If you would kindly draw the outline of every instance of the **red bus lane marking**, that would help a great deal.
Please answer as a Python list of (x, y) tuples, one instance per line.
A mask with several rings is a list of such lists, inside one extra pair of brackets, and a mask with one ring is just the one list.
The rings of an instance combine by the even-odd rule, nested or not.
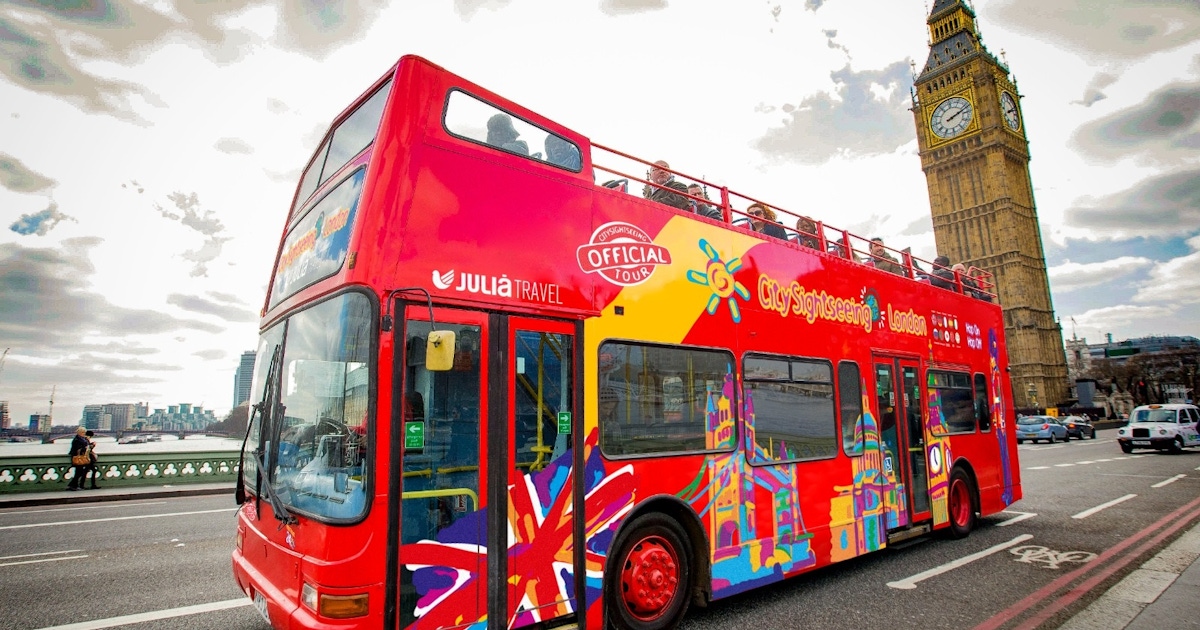
[[(1123, 540), (1100, 555), (1093, 561), (1055, 580), (976, 626), (973, 630), (996, 630), (1020, 614), (1040, 604), (1053, 594), (1067, 586), (1094, 568), (1103, 566), (1107, 562), (1156, 530), (1174, 521), (1175, 523), (1130, 554), (1104, 570), (1103, 574), (1084, 583), (1072, 590), (1043, 610), (1035, 620), (1040, 623), (1059, 610), (1078, 599), (1091, 588), (1150, 548), (1200, 515), (1200, 511), (1191, 513), (1185, 518), (1178, 517), (1200, 506), (1200, 498), (1197, 498), (1147, 527)], [(1033, 625), (1019, 627), (1037, 627)]]

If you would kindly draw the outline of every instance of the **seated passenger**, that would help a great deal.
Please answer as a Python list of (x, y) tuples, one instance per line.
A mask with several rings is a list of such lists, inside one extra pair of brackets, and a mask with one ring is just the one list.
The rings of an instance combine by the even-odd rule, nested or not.
[(798, 234), (798, 243), (805, 247), (816, 249), (820, 248), (816, 224), (812, 219), (805, 217), (801, 217), (797, 220), (796, 227)]
[[(690, 207), (691, 211), (699, 215), (718, 220), (723, 220), (722, 212), (709, 204), (699, 203), (693, 200), (689, 199)], [(688, 194), (694, 197), (700, 197), (707, 200), (708, 196), (700, 184), (693, 183), (687, 186), (687, 190)]]
[(647, 176), (651, 183), (644, 186), (642, 195), (647, 199), (683, 210), (690, 210), (690, 200), (677, 192), (687, 192), (687, 186), (681, 182), (675, 180), (673, 174), (666, 170), (670, 167), (667, 162), (661, 160), (654, 163)]
[(752, 204), (747, 208), (746, 213), (750, 216), (751, 222), (751, 229), (769, 236), (783, 240), (787, 240), (787, 234), (783, 227), (776, 222), (776, 216), (771, 208), (765, 205), (757, 202)]
[(895, 257), (891, 256), (884, 247), (882, 238), (878, 237), (871, 238), (870, 247), (871, 261), (876, 268), (898, 275), (907, 276), (904, 268)]
[(932, 285), (943, 289), (952, 290), (957, 290), (953, 271), (949, 268), (950, 264), (948, 256), (940, 255), (933, 260), (934, 267), (929, 279)]
[(551, 163), (577, 172), (581, 167), (581, 158), (578, 148), (572, 143), (554, 134), (548, 134), (545, 140), (546, 159)]
[(963, 289), (963, 293), (980, 300), (991, 302), (991, 296), (982, 291), (977, 281), (969, 275), (965, 266), (961, 263), (957, 263), (952, 267), (952, 271), (958, 273), (961, 279)]
[[(827, 251), (841, 258), (847, 258), (848, 249), (846, 246), (845, 238), (840, 238), (836, 241), (829, 241), (827, 244)], [(849, 249), (849, 259), (850, 259), (856, 262), (861, 262), (860, 257), (856, 253)]]
[(529, 150), (526, 142), (518, 139), (519, 133), (515, 130), (510, 116), (499, 112), (488, 119), (487, 124), (488, 132), (486, 142), (491, 145), (512, 152), (528, 156)]

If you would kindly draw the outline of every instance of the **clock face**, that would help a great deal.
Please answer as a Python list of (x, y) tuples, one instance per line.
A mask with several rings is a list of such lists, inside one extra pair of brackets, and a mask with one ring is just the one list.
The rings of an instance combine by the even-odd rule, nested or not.
[(1003, 117), (1006, 124), (1014, 131), (1020, 129), (1020, 122), (1016, 102), (1013, 96), (1008, 92), (1002, 91), (1000, 97), (1000, 103)]
[(931, 119), (930, 126), (934, 134), (941, 138), (946, 139), (957, 136), (967, 128), (973, 118), (973, 107), (968, 99), (958, 96), (954, 96), (943, 101), (934, 109)]

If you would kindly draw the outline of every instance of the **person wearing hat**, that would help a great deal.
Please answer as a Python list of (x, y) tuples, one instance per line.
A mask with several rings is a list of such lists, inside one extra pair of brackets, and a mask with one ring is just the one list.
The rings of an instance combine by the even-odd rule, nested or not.
[(74, 473), (66, 489), (72, 491), (83, 488), (86, 471), (91, 462), (88, 453), (90, 444), (86, 436), (86, 428), (81, 426), (76, 429), (76, 434), (72, 440), (69, 452)]
[(501, 148), (508, 151), (528, 156), (529, 150), (526, 142), (518, 139), (520, 133), (515, 130), (510, 116), (498, 112), (487, 120), (487, 128), (488, 132), (486, 142), (491, 145)]
[(930, 278), (930, 283), (934, 286), (952, 291), (956, 290), (956, 286), (953, 272), (950, 268), (950, 260), (947, 256), (939, 255), (933, 260), (933, 269)]

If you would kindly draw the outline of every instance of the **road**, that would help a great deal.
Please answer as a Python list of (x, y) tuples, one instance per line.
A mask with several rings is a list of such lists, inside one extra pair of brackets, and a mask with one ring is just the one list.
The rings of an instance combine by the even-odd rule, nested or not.
[[(1200, 451), (1171, 455), (1148, 452), (1123, 455), (1113, 440), (1116, 431), (1101, 431), (1098, 440), (1018, 447), (1026, 497), (1008, 512), (985, 519), (967, 539), (956, 541), (925, 537), (783, 583), (693, 609), (683, 625), (686, 630), (780, 628), (920, 627), (929, 629), (1057, 627), (1197, 521), (1165, 517), (1190, 503), (1200, 505)], [(229, 554), (233, 543), (234, 506), (229, 496), (207, 496), (0, 510), (0, 627), (16, 630), (55, 628), (78, 630), (95, 628), (264, 630), (264, 624), (231, 579)], [(1061, 609), (1042, 613), (1019, 604), (1032, 594), (1037, 602), (1061, 602)], [(1091, 584), (1075, 593), (1063, 582), (1074, 572), (1084, 572), (1071, 585), (1090, 579)], [(1160, 536), (1173, 524), (1182, 528)]]

